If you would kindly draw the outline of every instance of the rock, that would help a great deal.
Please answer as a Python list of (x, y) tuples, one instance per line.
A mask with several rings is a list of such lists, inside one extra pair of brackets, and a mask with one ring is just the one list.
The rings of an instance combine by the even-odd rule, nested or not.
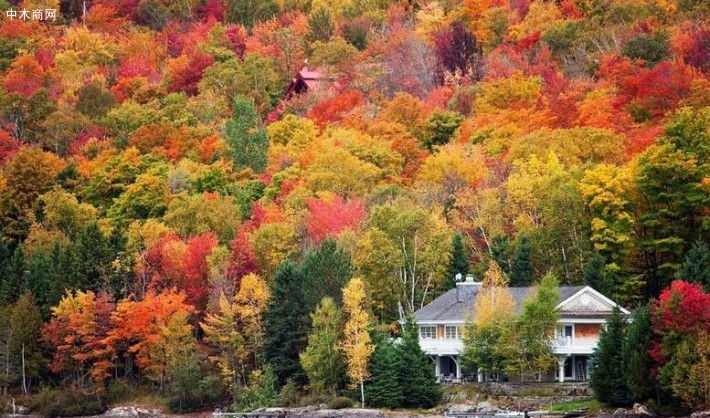
[(651, 413), (645, 405), (637, 403), (635, 403), (632, 408), (630, 412), (630, 414), (643, 416), (647, 416), (651, 417), (656, 415), (652, 413)]
[(460, 404), (456, 404), (452, 405), (448, 408), (447, 413), (451, 415), (460, 414), (472, 414), (476, 412), (477, 411), (477, 407), (472, 405)]
[(308, 407), (304, 408), (296, 408), (287, 410), (285, 418), (307, 417), (320, 418), (384, 418), (384, 415), (380, 412), (376, 410), (366, 409), (342, 409), (336, 410), (326, 409), (318, 410), (314, 407)]
[(622, 418), (626, 416), (627, 412), (624, 408), (619, 408), (614, 411), (613, 416), (615, 418)]
[(710, 410), (706, 411), (703, 411), (695, 412), (691, 414), (691, 418), (710, 418)]
[(158, 417), (162, 415), (159, 410), (152, 410), (143, 408), (135, 407), (117, 407), (109, 410), (104, 413), (103, 416), (112, 417), (140, 417), (138, 418)]
[(476, 412), (479, 413), (488, 414), (492, 414), (496, 413), (500, 411), (500, 409), (490, 403), (491, 402), (484, 401), (477, 404), (476, 408)]

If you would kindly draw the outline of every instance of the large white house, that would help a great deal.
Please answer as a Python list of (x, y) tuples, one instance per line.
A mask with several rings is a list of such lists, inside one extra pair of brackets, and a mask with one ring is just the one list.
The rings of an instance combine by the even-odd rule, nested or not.
[[(592, 362), (593, 351), (597, 345), (601, 329), (617, 304), (589, 286), (561, 286), (559, 304), (560, 318), (556, 336), (550, 343), (553, 352), (558, 360), (558, 368), (550, 372), (547, 379), (562, 382), (587, 380)], [(462, 331), (467, 320), (475, 318), (475, 300), (482, 283), (474, 281), (473, 275), (467, 275), (464, 281), (458, 282), (456, 288), (450, 290), (416, 312), (414, 317), (419, 329), (419, 341), (422, 348), (433, 360), (437, 376), (444, 381), (459, 381), (465, 376), (460, 364), (460, 357), (463, 351)], [(519, 311), (524, 301), (533, 291), (534, 287), (510, 287), (509, 289)], [(466, 371), (467, 376), (482, 382), (492, 377), (481, 374), (470, 374)], [(620, 306), (621, 312), (628, 315), (629, 311)]]

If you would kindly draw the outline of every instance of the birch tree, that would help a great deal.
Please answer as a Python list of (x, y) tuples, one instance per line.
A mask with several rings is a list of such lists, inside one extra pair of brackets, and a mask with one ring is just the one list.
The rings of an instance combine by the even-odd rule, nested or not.
[(363, 280), (359, 278), (354, 278), (348, 283), (343, 292), (344, 311), (347, 317), (341, 349), (347, 361), (347, 372), (353, 387), (360, 386), (361, 398), (361, 407), (365, 407), (364, 381), (370, 378), (369, 361), (375, 348), (370, 337), (369, 330), (370, 318), (366, 306), (366, 295)]

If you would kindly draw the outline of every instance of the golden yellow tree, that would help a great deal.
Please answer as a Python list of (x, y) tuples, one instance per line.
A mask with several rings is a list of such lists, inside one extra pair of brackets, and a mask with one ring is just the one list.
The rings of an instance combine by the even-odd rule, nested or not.
[(474, 325), (479, 326), (489, 326), (500, 320), (512, 317), (515, 310), (515, 304), (511, 294), (508, 288), (508, 278), (495, 261), (491, 261), (489, 268), (485, 274), (481, 289), (477, 296), (475, 304), (476, 314)]
[(353, 278), (343, 290), (343, 305), (347, 320), (344, 331), (344, 339), (340, 345), (347, 362), (347, 371), (353, 387), (360, 386), (361, 398), (361, 404), (364, 409), (365, 404), (364, 381), (370, 377), (369, 361), (375, 347), (371, 340), (368, 329), (370, 320), (366, 307), (366, 295), (363, 280), (359, 278)]
[(249, 369), (258, 367), (264, 331), (263, 317), (270, 295), (268, 287), (260, 277), (253, 273), (243, 277), (239, 291), (231, 302), (224, 294), (220, 295), (218, 312), (208, 313), (201, 326), (205, 333), (205, 341), (219, 348), (217, 354), (210, 358), (220, 369), (223, 379), (232, 391), (235, 398), (239, 387), (247, 377)]

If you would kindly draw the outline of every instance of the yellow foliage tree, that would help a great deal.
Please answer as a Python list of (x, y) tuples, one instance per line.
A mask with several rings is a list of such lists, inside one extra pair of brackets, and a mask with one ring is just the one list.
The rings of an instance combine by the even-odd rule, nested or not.
[(205, 341), (217, 347), (216, 355), (209, 357), (219, 368), (224, 381), (229, 387), (236, 399), (239, 387), (246, 383), (249, 370), (253, 370), (259, 367), (259, 359), (264, 331), (263, 317), (270, 295), (268, 287), (262, 279), (255, 274), (250, 274), (243, 277), (238, 294), (230, 301), (224, 294), (220, 295), (217, 312), (208, 313), (201, 325), (205, 333)]
[(375, 347), (370, 338), (369, 329), (370, 319), (366, 304), (366, 295), (363, 280), (359, 278), (353, 278), (343, 290), (343, 306), (347, 319), (344, 330), (344, 335), (341, 347), (347, 362), (347, 371), (353, 387), (360, 386), (361, 398), (361, 406), (365, 407), (364, 381), (370, 377), (369, 361)]
[(474, 322), (474, 326), (483, 327), (492, 325), (498, 321), (511, 318), (515, 311), (515, 304), (512, 296), (508, 288), (508, 279), (496, 262), (491, 260), (489, 268), (485, 273), (481, 289), (476, 297), (475, 308), (476, 316)]

